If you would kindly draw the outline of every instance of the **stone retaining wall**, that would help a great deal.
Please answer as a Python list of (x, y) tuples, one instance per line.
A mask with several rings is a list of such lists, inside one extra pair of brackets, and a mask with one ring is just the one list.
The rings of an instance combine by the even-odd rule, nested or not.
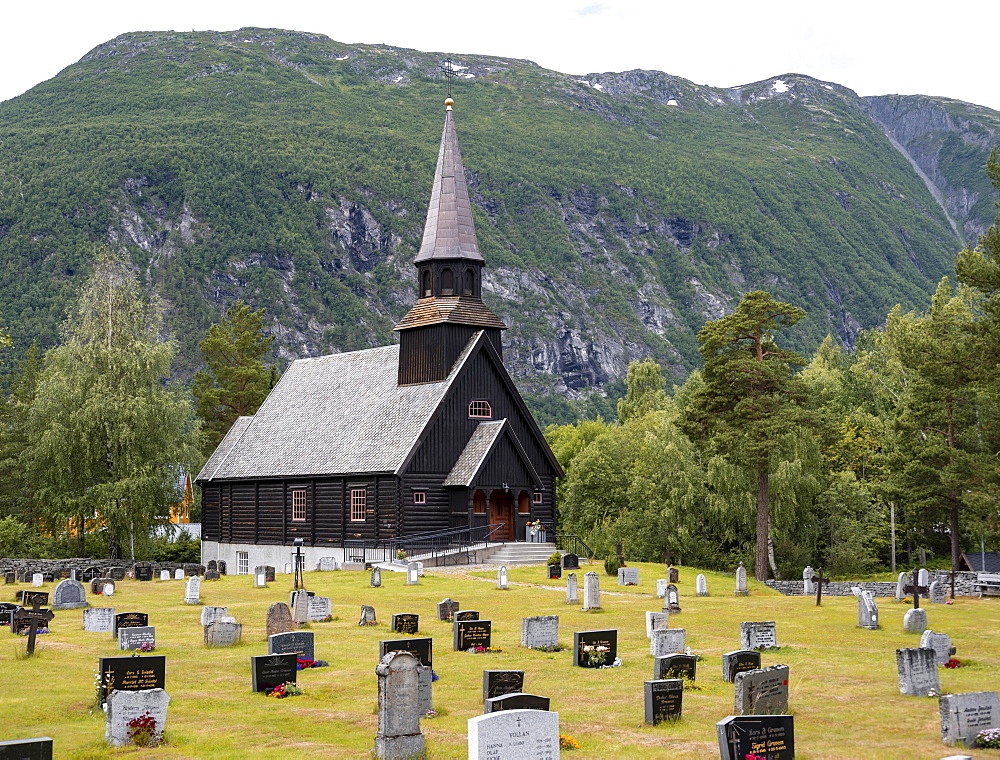
[[(897, 583), (893, 582), (830, 582), (824, 586), (823, 596), (852, 596), (852, 587), (858, 587), (872, 592), (874, 597), (894, 597)], [(960, 571), (955, 574), (955, 596), (979, 596), (976, 572)], [(804, 582), (800, 580), (794, 581), (776, 581), (770, 580), (765, 582), (768, 586), (777, 590), (784, 595), (795, 596), (803, 595)], [(938, 581), (943, 584), (950, 598), (951, 571), (935, 570), (930, 572), (930, 582)]]
[[(140, 562), (128, 559), (120, 559), (116, 560), (83, 558), (47, 559), (0, 558), (0, 574), (13, 571), (16, 575), (21, 576), (26, 573), (35, 573), (50, 574), (54, 577), (59, 577), (64, 570), (76, 570), (79, 577), (83, 571), (89, 568), (98, 568), (102, 574), (108, 574), (112, 568), (123, 568), (127, 572)], [(161, 570), (173, 571), (179, 568), (185, 570), (185, 575), (204, 574), (204, 566), (191, 563), (144, 562), (153, 568), (154, 576), (158, 577)]]

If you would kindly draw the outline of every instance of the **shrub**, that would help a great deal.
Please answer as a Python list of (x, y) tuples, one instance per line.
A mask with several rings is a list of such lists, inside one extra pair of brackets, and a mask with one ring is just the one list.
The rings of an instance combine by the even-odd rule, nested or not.
[(549, 566), (561, 566), (561, 555), (559, 552), (555, 552), (547, 559), (546, 564)]
[(617, 556), (616, 552), (612, 550), (605, 561), (604, 566), (606, 574), (612, 576), (616, 576), (621, 565)]

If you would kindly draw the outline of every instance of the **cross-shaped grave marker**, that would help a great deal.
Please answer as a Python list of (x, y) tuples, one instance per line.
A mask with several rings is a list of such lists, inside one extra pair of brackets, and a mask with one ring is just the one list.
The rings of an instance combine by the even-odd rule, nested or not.
[(14, 616), (15, 626), (18, 621), (29, 621), (28, 642), (27, 640), (26, 654), (29, 656), (33, 655), (35, 648), (36, 635), (40, 623), (44, 626), (56, 616), (50, 609), (41, 610), (41, 600), (37, 597), (33, 597), (33, 606), (31, 610), (22, 608), (14, 612)]
[(830, 582), (830, 578), (824, 578), (824, 571), (821, 566), (818, 570), (818, 575), (814, 576), (813, 581), (816, 585), (816, 606), (821, 606), (822, 594), (824, 586)]
[(912, 583), (904, 587), (904, 593), (912, 593), (914, 609), (919, 609), (919, 597), (921, 593), (928, 593), (929, 590), (927, 586), (922, 586), (918, 585), (919, 569), (913, 569), (911, 574), (912, 578)]

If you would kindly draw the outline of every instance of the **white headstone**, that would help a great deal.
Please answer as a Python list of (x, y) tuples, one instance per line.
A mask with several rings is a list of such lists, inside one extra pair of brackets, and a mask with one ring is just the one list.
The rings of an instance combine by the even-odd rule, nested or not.
[(403, 651), (388, 652), (376, 668), (378, 679), (378, 727), (375, 740), (374, 757), (380, 760), (395, 760), (405, 758), (421, 758), (425, 756), (425, 737), (421, 734), (420, 721), (423, 714), (420, 698), (420, 662), (413, 654)]
[(658, 630), (663, 630), (668, 628), (669, 620), (669, 613), (665, 612), (655, 612), (647, 611), (645, 614), (646, 634), (648, 638), (652, 638), (653, 631)]
[(116, 609), (105, 607), (94, 607), (83, 610), (83, 626), (84, 630), (89, 632), (112, 633), (114, 628)]
[(130, 722), (148, 713), (154, 720), (152, 743), (157, 744), (164, 731), (170, 698), (163, 689), (149, 689), (151, 690), (128, 691), (112, 690), (107, 699), (106, 730), (105, 741), (112, 746), (122, 746), (130, 743)]
[(203, 606), (201, 613), (201, 626), (207, 626), (223, 618), (228, 616), (228, 608), (223, 606)]
[(34, 573), (32, 576), (32, 587), (41, 587), (44, 582), (44, 575), (41, 573)]
[(538, 616), (522, 618), (522, 646), (530, 648), (552, 648), (558, 646), (558, 630), (559, 620), (558, 616), (551, 615), (547, 616)]
[(904, 616), (903, 621), (903, 629), (905, 633), (922, 634), (927, 628), (927, 614), (925, 609), (921, 608), (915, 608), (907, 611)]
[(114, 596), (115, 590), (115, 584), (112, 583), (103, 585), (103, 595), (109, 597)]
[(310, 621), (309, 613), (310, 605), (308, 593), (303, 588), (294, 594), (292, 608), (292, 614), (293, 622), (299, 625), (304, 625)]
[(736, 572), (736, 586), (735, 595), (748, 595), (747, 576), (746, 570), (742, 562), (741, 562)]
[(497, 588), (500, 590), (509, 590), (508, 573), (506, 566), (502, 566), (498, 569), (497, 580)]
[(181, 568), (176, 568), (174, 572), (174, 580), (184, 580), (185, 576), (185, 571)]
[(257, 572), (254, 576), (254, 588), (267, 588), (266, 573), (264, 572)]
[(992, 729), (1000, 729), (1000, 699), (997, 691), (981, 691), (941, 695), (939, 699), (939, 710), (941, 721), (941, 731), (943, 743), (950, 746), (961, 745), (972, 746), (977, 735), (981, 731)]
[(898, 576), (895, 594), (895, 601), (900, 602), (907, 596), (904, 590), (905, 586), (909, 584), (909, 579), (907, 573), (901, 571)]
[(535, 760), (539, 758), (560, 758), (559, 713), (543, 710), (503, 710), (474, 717), (468, 720), (468, 757), (472, 760)]
[(371, 569), (370, 582), (370, 587), (375, 588), (381, 587), (381, 571), (379, 567), (374, 567)]
[(880, 628), (878, 609), (871, 591), (861, 590), (857, 597), (858, 599), (858, 627), (862, 627), (871, 630), (876, 630)]
[(779, 648), (776, 636), (776, 623), (772, 621), (761, 621), (759, 622), (744, 622), (740, 623), (741, 631), (741, 647), (746, 650)]
[(318, 622), (327, 620), (332, 614), (332, 601), (330, 597), (314, 596), (308, 598), (309, 622)]
[(160, 573), (160, 581), (168, 581), (172, 579), (172, 576), (169, 570), (163, 569)]
[(816, 592), (815, 591), (813, 580), (815, 573), (811, 566), (806, 566), (803, 571), (802, 575), (803, 581), (803, 593), (806, 595), (810, 595)]
[(656, 579), (656, 594), (657, 598), (664, 598), (666, 594), (666, 590), (668, 583), (668, 579)]
[(934, 650), (926, 648), (907, 648), (896, 650), (898, 678), (900, 693), (909, 696), (936, 696), (940, 690), (938, 669), (935, 663), (935, 655)]
[(601, 609), (601, 604), (599, 578), (596, 572), (590, 571), (584, 575), (584, 594), (583, 611), (587, 611), (595, 609)]
[(194, 605), (200, 604), (200, 585), (201, 581), (198, 576), (190, 576), (185, 585), (185, 604)]
[(709, 595), (708, 593), (707, 580), (703, 573), (696, 576), (696, 595), (698, 596), (705, 597)]
[(336, 557), (319, 557), (318, 567), (319, 571), (333, 571), (337, 570), (338, 563)]
[(419, 585), (419, 568), (417, 562), (409, 562), (407, 565), (407, 572), (406, 585)]
[(285, 563), (284, 568), (284, 573), (287, 574), (292, 574), (292, 564), (290, 563)]
[(926, 630), (921, 634), (920, 647), (933, 649), (935, 653), (935, 661), (937, 665), (944, 665), (951, 657), (951, 641), (949, 636), (945, 633), (935, 632), (931, 630)]
[(650, 654), (655, 657), (676, 653), (684, 653), (686, 645), (686, 633), (685, 629), (662, 629), (658, 630), (653, 630), (650, 639)]
[(567, 577), (566, 586), (566, 604), (579, 604), (578, 591), (578, 585), (576, 573), (569, 573)]
[(928, 569), (921, 568), (918, 572), (918, 585), (924, 587), (929, 586), (930, 582), (930, 577)]

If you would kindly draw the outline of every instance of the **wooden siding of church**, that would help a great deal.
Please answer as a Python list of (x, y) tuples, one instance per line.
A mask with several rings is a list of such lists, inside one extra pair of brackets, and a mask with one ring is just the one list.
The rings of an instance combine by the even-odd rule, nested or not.
[[(400, 482), (400, 492), (403, 514), (401, 535), (438, 530), (445, 530), (450, 527), (449, 510), (450, 498), (449, 491), (441, 485), (447, 475), (447, 471), (443, 473), (405, 473)], [(418, 490), (423, 491), (426, 495), (426, 504), (413, 504), (413, 493)]]
[[(403, 385), (440, 381), (446, 378), (455, 362), (472, 337), (481, 328), (467, 325), (436, 325), (413, 328), (401, 331), (400, 338), (400, 357), (398, 375), (398, 384)], [(501, 344), (499, 329), (485, 329), (488, 337), (498, 349)]]

